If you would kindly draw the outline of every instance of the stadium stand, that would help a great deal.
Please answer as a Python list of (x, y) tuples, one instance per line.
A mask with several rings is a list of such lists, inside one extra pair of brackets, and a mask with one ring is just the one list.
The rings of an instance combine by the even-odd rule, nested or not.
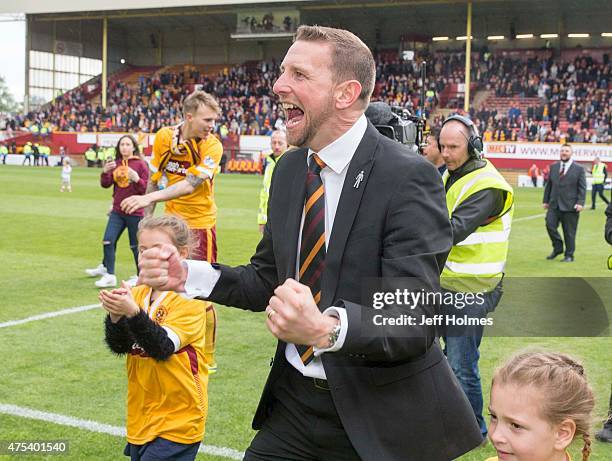
[[(470, 112), (486, 141), (496, 140), (566, 142), (589, 142), (608, 143), (612, 139), (610, 105), (611, 68), (608, 55), (603, 55), (602, 60), (598, 61), (589, 55), (578, 56), (572, 59), (555, 60), (542, 56), (512, 58), (501, 55), (492, 55), (486, 52), (477, 54), (473, 62), (473, 79), (477, 82), (479, 93), (486, 95), (481, 104), (474, 104)], [(442, 117), (434, 117), (433, 124), (441, 125)], [(461, 61), (465, 57), (461, 55), (454, 61)], [(458, 67), (455, 71), (462, 78), (461, 71)], [(460, 107), (464, 101), (458, 101)]]
[[(212, 93), (219, 99), (223, 113), (216, 130), (222, 139), (243, 134), (269, 135), (276, 128), (282, 127), (284, 122), (271, 89), (280, 69), (276, 61), (251, 61), (235, 66), (214, 65), (210, 66), (177, 65), (164, 67), (130, 67), (110, 77), (108, 107), (104, 112), (100, 107), (99, 81), (88, 82), (60, 96), (40, 110), (17, 118), (16, 125), (39, 135), (53, 131), (129, 131), (154, 133), (162, 126), (178, 123), (181, 118), (179, 107), (181, 99), (196, 87)], [(502, 52), (490, 53), (486, 48), (474, 54), (472, 59), (474, 98), (470, 114), (486, 140), (595, 142), (606, 143), (612, 139), (610, 109), (610, 63), (607, 54), (598, 60), (588, 55), (580, 55), (570, 59), (553, 60), (544, 52), (509, 57)], [(418, 114), (420, 102), (419, 74), (422, 61), (428, 61), (428, 77), (425, 83), (425, 114), (434, 126), (439, 126), (444, 117), (463, 106), (463, 93), (459, 89), (464, 79), (464, 53), (437, 51), (434, 55), (420, 54), (415, 61), (401, 61), (395, 52), (378, 53), (375, 99), (406, 108)]]

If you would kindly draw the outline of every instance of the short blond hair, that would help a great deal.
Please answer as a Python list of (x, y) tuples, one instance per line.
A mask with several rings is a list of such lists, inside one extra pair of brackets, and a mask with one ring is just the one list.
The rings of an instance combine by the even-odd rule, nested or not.
[(336, 82), (340, 82), (348, 80), (356, 80), (360, 83), (362, 88), (359, 98), (364, 104), (368, 103), (374, 90), (376, 74), (376, 66), (372, 53), (365, 43), (354, 34), (346, 30), (315, 25), (311, 26), (302, 25), (298, 28), (294, 38), (294, 42), (299, 41), (324, 42), (330, 45), (332, 49), (332, 73)]
[(214, 110), (217, 114), (221, 114), (221, 110), (219, 105), (215, 98), (210, 94), (200, 90), (196, 90), (187, 96), (183, 101), (183, 115), (190, 113), (194, 114), (198, 109), (202, 105)]
[(499, 384), (512, 384), (522, 386), (531, 386), (539, 391), (543, 396), (541, 408), (543, 418), (553, 425), (561, 423), (564, 419), (572, 419), (576, 425), (575, 437), (581, 436), (584, 443), (582, 451), (582, 461), (587, 461), (590, 455), (591, 449), (590, 429), (591, 425), (591, 415), (595, 403), (593, 391), (587, 381), (584, 368), (578, 361), (565, 354), (550, 352), (534, 352), (524, 351), (515, 355), (496, 371), (493, 378), (492, 385)]
[(163, 215), (159, 216), (149, 216), (142, 219), (139, 223), (137, 236), (139, 237), (143, 230), (160, 230), (166, 233), (170, 238), (177, 249), (187, 247), (190, 256), (192, 255), (197, 245), (193, 234), (184, 220), (174, 215)]

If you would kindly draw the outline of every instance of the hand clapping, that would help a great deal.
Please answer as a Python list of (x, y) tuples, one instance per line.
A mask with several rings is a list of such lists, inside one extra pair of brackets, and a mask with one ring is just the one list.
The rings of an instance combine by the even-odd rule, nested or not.
[(139, 313), (140, 309), (132, 297), (131, 288), (125, 281), (122, 281), (121, 288), (110, 290), (101, 290), (98, 297), (103, 307), (110, 315), (112, 323), (116, 323), (123, 316), (130, 318), (135, 316)]

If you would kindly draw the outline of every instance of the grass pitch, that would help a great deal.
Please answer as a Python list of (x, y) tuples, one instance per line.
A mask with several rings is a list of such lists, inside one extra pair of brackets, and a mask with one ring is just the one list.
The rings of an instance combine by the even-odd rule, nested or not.
[[(35, 168), (0, 165), (0, 256), (2, 276), (0, 280), (0, 323), (67, 308), (97, 303), (97, 290), (82, 270), (98, 265), (102, 257), (102, 237), (111, 200), (109, 191), (99, 187), (99, 169), (74, 168), (72, 193), (60, 193), (60, 168)], [(101, 308), (86, 311), (0, 329), (0, 349), (4, 357), (0, 381), (0, 405), (9, 404), (120, 427), (125, 425), (125, 359), (115, 358), (104, 346)], [(253, 436), (250, 424), (274, 351), (275, 341), (266, 330), (263, 315), (220, 306), (217, 354), (219, 372), (211, 378), (209, 386), (209, 416), (204, 444), (243, 451)], [(597, 211), (587, 210), (581, 215), (577, 240), (576, 262), (570, 265), (544, 259), (551, 249), (545, 229), (541, 202), (542, 190), (518, 189), (507, 271), (509, 276), (582, 277), (600, 277), (603, 285), (612, 275), (606, 268), (606, 259), (612, 248), (603, 241), (604, 214), (601, 202)], [(597, 397), (595, 431), (606, 414), (612, 379), (610, 353), (612, 345), (609, 335), (596, 338), (485, 338), (481, 347), (481, 369), (486, 402), (492, 371), (501, 361), (515, 351), (530, 346), (570, 353), (582, 359)], [(217, 230), (220, 261), (231, 264), (247, 263), (259, 239), (256, 218), (261, 177), (222, 175), (215, 182), (219, 210)], [(0, 440), (69, 440), (69, 454), (62, 456), (30, 456), (26, 459), (107, 460), (123, 459), (124, 438), (53, 423), (0, 413)], [(126, 232), (118, 243), (117, 276), (126, 279), (135, 271)], [(591, 461), (612, 460), (612, 446), (594, 442)], [(490, 446), (463, 456), (462, 461), (481, 461), (494, 454)], [(580, 445), (575, 443), (571, 454), (578, 461)], [(221, 460), (227, 458), (199, 454), (200, 459)]]

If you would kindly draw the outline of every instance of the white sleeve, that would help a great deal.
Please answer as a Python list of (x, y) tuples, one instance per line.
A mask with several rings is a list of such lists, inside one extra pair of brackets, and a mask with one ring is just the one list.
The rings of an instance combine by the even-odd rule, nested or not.
[(180, 339), (178, 336), (171, 328), (166, 326), (162, 326), (162, 327), (166, 332), (169, 339), (173, 342), (174, 346), (174, 351), (176, 352), (181, 349), (181, 344)]
[(347, 335), (348, 329), (348, 319), (346, 309), (338, 307), (332, 306), (324, 310), (323, 314), (338, 318), (340, 322), (340, 332), (336, 343), (329, 348), (320, 349), (316, 347), (313, 347), (315, 358), (326, 352), (333, 352), (337, 351), (341, 349), (345, 341)]
[(205, 261), (187, 260), (184, 262), (187, 267), (187, 278), (185, 284), (185, 292), (180, 294), (184, 297), (191, 299), (197, 297), (201, 297), (206, 298), (210, 295), (220, 276), (220, 271), (212, 267), (211, 264)]

